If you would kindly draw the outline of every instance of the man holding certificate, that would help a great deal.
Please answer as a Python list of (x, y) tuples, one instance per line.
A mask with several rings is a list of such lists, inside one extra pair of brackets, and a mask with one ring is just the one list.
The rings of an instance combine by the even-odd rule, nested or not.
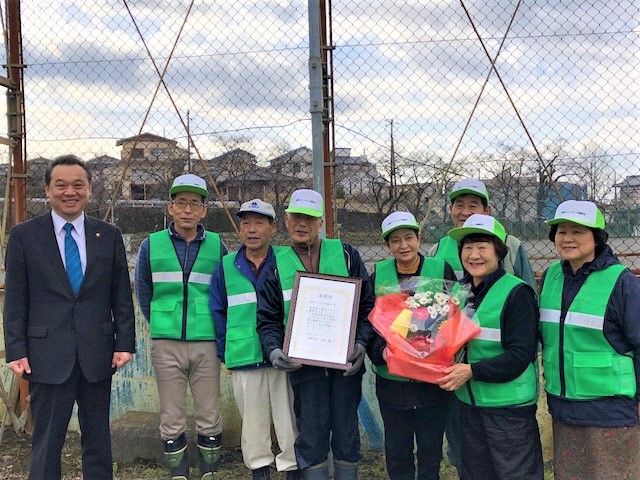
[[(294, 408), (299, 434), (295, 444), (297, 462), (305, 480), (329, 480), (328, 457), (330, 448), (333, 455), (335, 480), (357, 480), (360, 444), (357, 409), (361, 398), (361, 386), (366, 348), (373, 336), (373, 329), (367, 318), (375, 300), (371, 283), (364, 264), (357, 249), (338, 240), (323, 239), (319, 237), (324, 209), (322, 195), (312, 190), (303, 189), (293, 192), (284, 217), (292, 245), (276, 253), (276, 261), (270, 268), (262, 285), (258, 290), (257, 329), (263, 349), (275, 368), (289, 372), (294, 395)], [(287, 357), (283, 351), (286, 324), (288, 320), (292, 289), (297, 271), (360, 278), (361, 284), (354, 348), (347, 360), (350, 364), (346, 370), (299, 364)]]

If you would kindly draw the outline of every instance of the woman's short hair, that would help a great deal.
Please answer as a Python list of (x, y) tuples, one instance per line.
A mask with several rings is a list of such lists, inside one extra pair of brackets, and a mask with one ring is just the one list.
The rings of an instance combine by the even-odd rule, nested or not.
[[(391, 235), (395, 230), (385, 235), (387, 236), (383, 237), (383, 241), (388, 244), (389, 238)], [(418, 239), (420, 239), (420, 233), (418, 230), (411, 228), (407, 228), (408, 230), (412, 230), (415, 234)]]
[(493, 235), (481, 233), (472, 233), (462, 238), (458, 246), (458, 252), (460, 257), (464, 245), (469, 243), (473, 243), (486, 242), (491, 243), (495, 246), (496, 253), (500, 261), (503, 261), (506, 257), (509, 251), (508, 246), (497, 237)]
[[(585, 227), (592, 231), (596, 247), (601, 247), (607, 244), (608, 237), (608, 232), (605, 230), (589, 227)], [(555, 238), (558, 228), (558, 224), (551, 225), (548, 237), (550, 241), (555, 242)]]

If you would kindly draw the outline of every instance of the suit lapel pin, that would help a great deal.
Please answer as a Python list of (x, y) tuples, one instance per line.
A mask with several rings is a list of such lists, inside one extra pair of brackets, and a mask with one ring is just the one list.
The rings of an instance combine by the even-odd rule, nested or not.
[(100, 232), (96, 232), (95, 235), (96, 238), (100, 238), (101, 235)]

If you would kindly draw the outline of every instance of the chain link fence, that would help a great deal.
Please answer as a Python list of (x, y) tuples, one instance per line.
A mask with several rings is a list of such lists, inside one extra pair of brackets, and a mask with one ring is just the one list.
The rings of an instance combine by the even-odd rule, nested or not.
[[(543, 220), (552, 215), (560, 199), (591, 199), (604, 209), (614, 249), (626, 264), (640, 269), (640, 24), (640, 5), (633, 1), (514, 0), (468, 1), (327, 1), (327, 82), (333, 86), (326, 113), (335, 122), (333, 139), (335, 234), (360, 247), (369, 264), (386, 256), (380, 237), (380, 222), (390, 211), (406, 208), (425, 221), (424, 242), (433, 244), (450, 228), (448, 192), (454, 182), (467, 176), (482, 179), (490, 190), (492, 211), (523, 242), (539, 274), (555, 256)], [(311, 117), (309, 113), (309, 12), (306, 2), (227, 0), (126, 0), (115, 2), (78, 0), (32, 1), (22, 3), (28, 184), (28, 217), (47, 211), (43, 174), (50, 158), (73, 153), (87, 161), (93, 174), (90, 214), (115, 222), (127, 236), (132, 262), (140, 239), (164, 225), (168, 186), (176, 175), (190, 171), (208, 178), (212, 193), (206, 226), (221, 233), (232, 249), (239, 244), (229, 216), (242, 202), (257, 196), (273, 203), (281, 220), (291, 190), (312, 186)], [(6, 187), (7, 163), (0, 164), (0, 189)]]

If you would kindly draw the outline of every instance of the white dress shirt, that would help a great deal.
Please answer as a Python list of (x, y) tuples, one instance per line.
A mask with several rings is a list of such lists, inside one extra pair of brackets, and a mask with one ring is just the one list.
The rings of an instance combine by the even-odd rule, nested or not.
[(66, 232), (63, 227), (67, 223), (72, 223), (74, 227), (71, 232), (71, 234), (77, 244), (82, 267), (83, 275), (86, 271), (87, 256), (86, 253), (86, 240), (84, 223), (85, 217), (83, 213), (72, 222), (68, 222), (55, 212), (52, 209), (51, 214), (53, 222), (54, 231), (56, 238), (60, 255), (66, 270), (65, 245), (65, 238)]

